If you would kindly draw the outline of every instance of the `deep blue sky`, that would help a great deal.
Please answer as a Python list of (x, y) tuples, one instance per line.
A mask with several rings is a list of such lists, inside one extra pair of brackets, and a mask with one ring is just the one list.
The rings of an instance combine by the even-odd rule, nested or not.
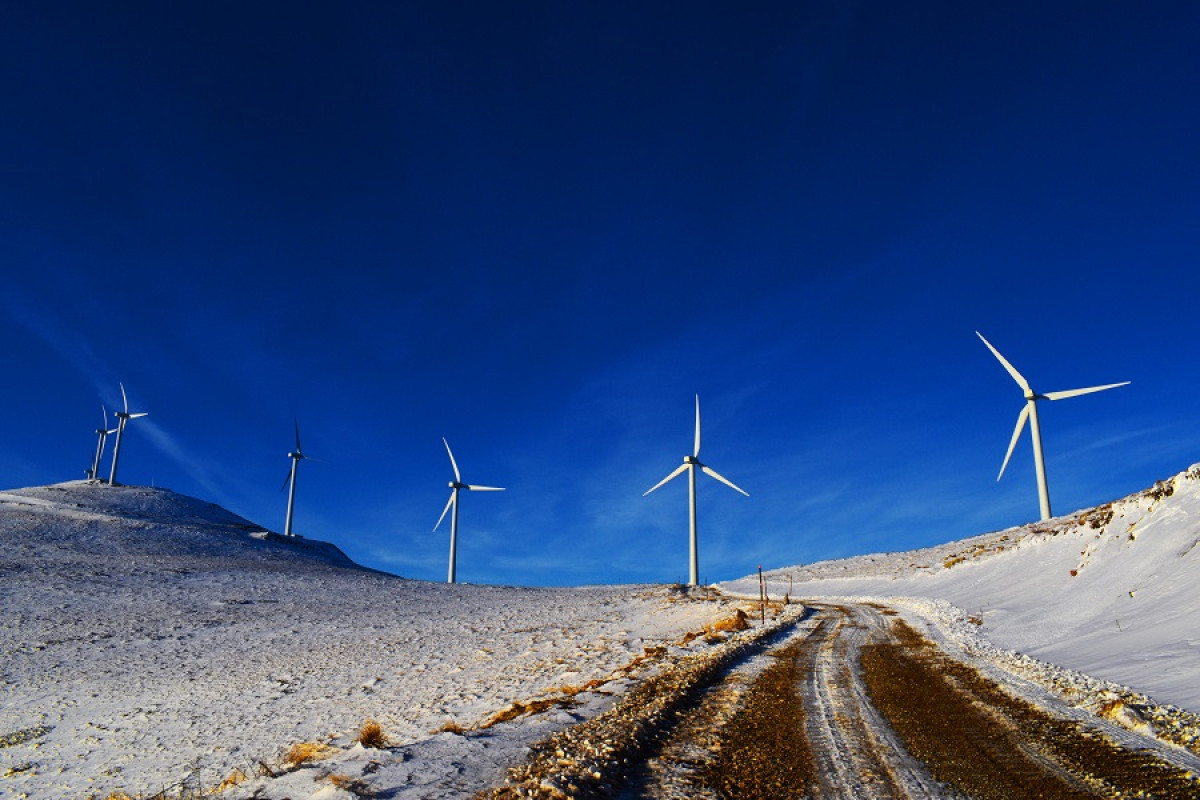
[(748, 499), (704, 477), (700, 487), (701, 576), (717, 581), (771, 566), (936, 543), (1036, 519), (1037, 501), (1027, 433), (1001, 483), (995, 482), (1022, 394), (973, 333), (979, 329), (1043, 392), (1131, 379), (1132, 386), (1041, 407), (1054, 511), (1064, 513), (1121, 496), (1200, 461), (1196, 310), (1200, 289), (1199, 4), (1073, 3), (400, 3), (11, 3), (0, 26), (0, 340), (4, 345), (0, 486), (19, 487), (83, 477), (103, 403), (115, 407), (122, 380), (137, 411), (122, 449), (122, 482), (164, 486), (217, 502), (272, 529), (282, 529), (293, 418), (299, 418), (306, 452), (327, 462), (301, 464), (296, 531), (336, 543), (359, 562), (416, 578), (444, 579), (448, 530), (431, 533), (453, 477), (440, 438), (448, 437), (467, 481), (508, 487), (508, 492), (463, 497), (459, 580), (535, 584), (676, 580), (687, 575), (685, 480), (641, 497), (691, 450), (693, 393), (701, 394), (705, 461), (751, 493)]

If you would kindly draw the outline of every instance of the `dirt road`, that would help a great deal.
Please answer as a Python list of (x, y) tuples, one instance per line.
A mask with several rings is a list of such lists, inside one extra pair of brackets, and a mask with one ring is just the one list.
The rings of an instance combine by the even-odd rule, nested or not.
[(800, 689), (804, 707), (805, 732), (815, 757), (816, 796), (827, 797), (870, 797), (874, 798), (929, 797), (942, 790), (921, 764), (906, 753), (902, 742), (871, 701), (859, 669), (863, 645), (886, 637), (885, 618), (879, 611), (865, 607), (822, 609), (822, 626), (797, 649), (797, 657), (807, 675)]
[[(1150, 751), (1121, 748), (1102, 732), (1107, 723), (1070, 721), (1011, 694), (967, 664), (952, 660), (889, 609), (872, 605), (815, 606), (789, 630), (711, 676), (654, 729), (653, 743), (626, 754), (615, 750), (610, 774), (591, 773), (592, 781), (568, 783), (568, 791), (556, 795), (556, 780), (546, 771), (520, 785), (521, 796), (693, 798), (956, 798), (1200, 797), (1200, 759), (1178, 755), (1170, 765)], [(591, 738), (559, 741), (551, 746), (559, 764), (569, 765), (576, 759), (570, 747), (606, 748), (604, 724), (598, 724)], [(635, 708), (617, 712), (624, 727)]]

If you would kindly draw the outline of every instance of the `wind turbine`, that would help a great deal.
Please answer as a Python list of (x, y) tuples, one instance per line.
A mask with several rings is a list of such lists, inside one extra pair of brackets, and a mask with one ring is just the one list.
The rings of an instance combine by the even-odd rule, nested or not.
[(306, 459), (313, 460), (303, 454), (298, 426), (298, 420), (294, 420), (296, 446), (294, 451), (287, 454), (292, 460), (289, 476), (285, 481), (284, 485), (289, 487), (284, 536), (292, 536), (292, 526), (294, 502), (296, 483), (297, 467), (299, 462)]
[(1038, 485), (1041, 519), (1046, 520), (1052, 517), (1048, 491), (1037, 408), (1037, 400), (1057, 400), (1114, 388), (1129, 384), (1129, 381), (1099, 386), (1041, 394), (1034, 391), (1028, 382), (977, 330), (978, 336), (1023, 390), (1026, 402), (1018, 417), (1015, 429), (997, 480), (998, 482), (1003, 474), (1027, 419), (1030, 423), (1036, 474)]
[(98, 436), (98, 444), (88, 475), (89, 481), (97, 481), (101, 461), (107, 438), (111, 434), (117, 432), (117, 429), (107, 429), (107, 409), (102, 405), (102, 427), (96, 429), (95, 432)]
[(119, 419), (116, 431), (116, 437), (108, 485), (116, 485), (116, 478), (120, 449), (124, 430), (129, 420), (145, 416), (149, 412), (130, 413), (126, 394), (122, 384), (119, 384), (121, 390), (124, 410), (113, 413)]
[(448, 583), (456, 583), (456, 549), (458, 525), (458, 494), (460, 489), (465, 489), (471, 491), (504, 491), (504, 488), (465, 484), (461, 482), (461, 476), (452, 452), (444, 436), (443, 441), (448, 453), (456, 479), (448, 484), (451, 492), (448, 502), (434, 527), (435, 533), (448, 512), (452, 509), (448, 577)]
[(748, 493), (700, 461), (698, 457), (700, 450), (700, 415), (698, 393), (695, 402), (696, 406), (694, 448), (692, 456), (683, 456), (683, 464), (661, 481), (642, 495), (646, 496), (681, 474), (686, 470), (689, 475), (689, 512), (690, 534), (690, 557), (689, 584), (694, 586), (699, 584), (697, 544), (696, 488), (696, 468), (748, 497)]

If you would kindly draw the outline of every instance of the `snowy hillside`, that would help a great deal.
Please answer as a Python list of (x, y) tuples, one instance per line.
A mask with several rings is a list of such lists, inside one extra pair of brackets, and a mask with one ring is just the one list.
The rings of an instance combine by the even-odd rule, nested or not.
[[(494, 782), (531, 741), (599, 709), (690, 632), (730, 611), (720, 601), (696, 601), (666, 588), (622, 587), (531, 589), (422, 583), (360, 568), (329, 544), (280, 537), (213, 505), (162, 490), (69, 483), (0, 494), (0, 796), (33, 798), (104, 797), (116, 790), (145, 795), (187, 779), (208, 790), (239, 771), (252, 776), (298, 742), (323, 742), (346, 750), (367, 718), (377, 719), (396, 751), (389, 785), (412, 786), (415, 797), (456, 797)], [(551, 711), (491, 728), (487, 737), (465, 738), (439, 728), (476, 726), (516, 702), (549, 697)], [(289, 787), (293, 775), (267, 796), (310, 796), (322, 786)]]
[[(997, 645), (1131, 687), (1162, 701), (1200, 712), (1200, 475), (1198, 465), (1139, 494), (1086, 511), (921, 550), (864, 556), (773, 570), (768, 574), (772, 594), (792, 593), (793, 597), (836, 596), (914, 597), (947, 600), (979, 624), (979, 633)], [(723, 588), (749, 594), (757, 593), (757, 575), (729, 583)]]

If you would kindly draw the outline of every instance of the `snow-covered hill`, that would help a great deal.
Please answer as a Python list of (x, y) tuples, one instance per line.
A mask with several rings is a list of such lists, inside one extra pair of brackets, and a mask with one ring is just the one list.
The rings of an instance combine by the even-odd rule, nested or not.
[[(328, 767), (250, 780), (233, 796), (350, 798), (330, 777), (342, 773), (366, 775), (397, 797), (459, 797), (494, 783), (533, 741), (600, 710), (664, 655), (705, 647), (704, 638), (685, 637), (730, 611), (721, 601), (698, 600), (668, 587), (518, 588), (420, 583), (358, 567), (332, 545), (273, 534), (219, 507), (163, 490), (70, 483), (0, 493), (0, 796), (36, 798), (103, 797), (118, 789), (145, 795), (185, 779), (207, 791), (238, 770), (251, 777), (297, 742), (334, 744)], [(947, 600), (980, 624), (954, 623), (999, 645), (1145, 691), (1160, 701), (1200, 711), (1200, 471), (1199, 465), (1134, 497), (1072, 515), (914, 552), (871, 555), (768, 572), (772, 595), (908, 597), (911, 609), (937, 616)], [(453, 733), (531, 699), (550, 709), (467, 737)], [(385, 758), (353, 746), (354, 734), (368, 718), (378, 719), (394, 747)], [(730, 583), (726, 588), (755, 595), (757, 577)]]
[[(772, 594), (791, 592), (793, 597), (837, 596), (916, 597), (949, 601), (979, 625), (979, 633), (997, 645), (1131, 687), (1162, 701), (1200, 712), (1200, 468), (1199, 464), (1134, 496), (1082, 512), (921, 550), (863, 556), (774, 570), (767, 574)], [(749, 594), (757, 593), (757, 575), (729, 583), (723, 588)]]
[(234, 565), (288, 569), (319, 565), (350, 567), (357, 566), (335, 546), (322, 542), (274, 534), (214, 504), (162, 489), (105, 485), (76, 481), (49, 486), (0, 492), (0, 532), (6, 544), (0, 555), (0, 571), (18, 570), (52, 561), (59, 572), (74, 564), (87, 571), (94, 563), (122, 557), (129, 558), (128, 571), (136, 571), (137, 560), (145, 558), (146, 569), (187, 571)]
[[(394, 755), (390, 786), (412, 786), (415, 797), (462, 796), (497, 779), (527, 743), (602, 707), (638, 670), (625, 670), (632, 663), (653, 663), (645, 648), (670, 647), (728, 610), (719, 602), (680, 602), (681, 595), (665, 588), (629, 587), (534, 589), (421, 583), (360, 568), (329, 544), (278, 536), (211, 504), (162, 490), (69, 483), (0, 493), (0, 796), (43, 798), (106, 796), (117, 789), (147, 795), (186, 778), (207, 791), (238, 769), (251, 776), (293, 744), (318, 740), (348, 747), (355, 732), (371, 717), (401, 750)], [(449, 724), (469, 727), (511, 704), (592, 682), (603, 685), (578, 695), (579, 704), (493, 729), (487, 738), (433, 732)], [(298, 774), (278, 779), (266, 796), (308, 796), (337, 787)]]

